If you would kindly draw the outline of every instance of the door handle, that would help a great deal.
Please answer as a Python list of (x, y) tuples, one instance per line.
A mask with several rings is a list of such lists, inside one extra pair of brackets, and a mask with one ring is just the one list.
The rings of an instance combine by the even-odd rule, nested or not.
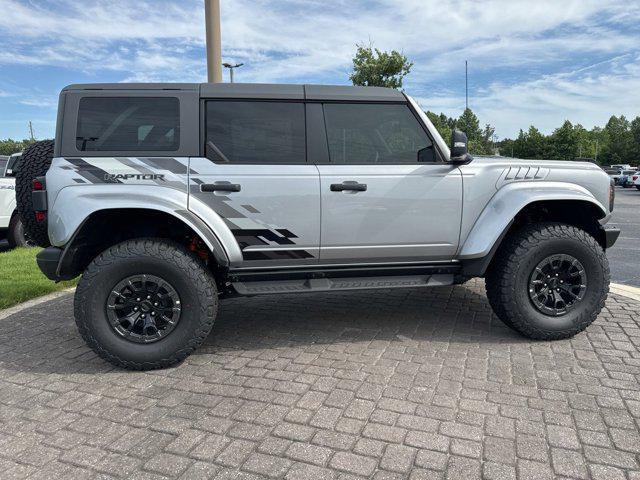
[(213, 184), (201, 184), (200, 188), (201, 192), (214, 192), (218, 191), (231, 192), (241, 192), (241, 184), (221, 183), (215, 183)]
[(330, 190), (336, 192), (347, 191), (351, 191), (362, 192), (367, 191), (367, 184), (358, 183), (354, 181), (346, 181), (340, 184), (330, 184)]

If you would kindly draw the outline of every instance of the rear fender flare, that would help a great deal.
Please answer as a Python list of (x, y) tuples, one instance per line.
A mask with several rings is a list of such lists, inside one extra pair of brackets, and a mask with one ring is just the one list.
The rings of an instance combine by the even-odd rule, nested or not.
[(234, 236), (222, 219), (210, 209), (199, 208), (197, 214), (188, 208), (188, 194), (184, 191), (164, 187), (141, 185), (89, 185), (66, 187), (60, 190), (48, 212), (49, 234), (52, 245), (62, 247), (71, 241), (88, 218), (99, 211), (123, 209), (137, 209), (164, 212), (180, 220), (199, 235), (213, 254), (219, 265), (226, 266), (242, 260), (242, 254)]

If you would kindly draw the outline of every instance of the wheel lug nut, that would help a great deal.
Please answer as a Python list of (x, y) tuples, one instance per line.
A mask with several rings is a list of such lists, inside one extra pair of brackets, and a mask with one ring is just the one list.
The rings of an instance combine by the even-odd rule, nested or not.
[(152, 311), (151, 314), (153, 316), (155, 316), (156, 313), (154, 312), (156, 311)]
[(134, 311), (138, 311), (138, 307), (134, 307)]
[(158, 303), (156, 302), (155, 301), (154, 306), (158, 306)]
[(141, 300), (141, 298), (137, 298), (136, 301), (140, 302)]
[(147, 299), (151, 299), (151, 296), (149, 295), (148, 294)]

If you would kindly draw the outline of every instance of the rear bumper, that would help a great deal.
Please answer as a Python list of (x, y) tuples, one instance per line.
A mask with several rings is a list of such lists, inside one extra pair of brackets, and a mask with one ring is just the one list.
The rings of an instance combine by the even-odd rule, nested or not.
[(604, 236), (605, 244), (605, 248), (607, 249), (613, 246), (617, 240), (621, 232), (619, 228), (615, 227), (604, 226), (600, 229), (602, 229)]
[(58, 274), (58, 267), (63, 253), (62, 249), (55, 247), (49, 247), (42, 250), (37, 254), (36, 259), (39, 268), (45, 276), (51, 280), (57, 281), (61, 280)]

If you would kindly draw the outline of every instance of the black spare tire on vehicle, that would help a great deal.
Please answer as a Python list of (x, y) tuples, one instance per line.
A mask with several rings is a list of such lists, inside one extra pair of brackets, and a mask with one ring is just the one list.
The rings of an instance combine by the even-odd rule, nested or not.
[(16, 193), (17, 209), (23, 224), (24, 231), (26, 235), (33, 244), (45, 248), (50, 246), (47, 229), (47, 220), (37, 221), (32, 201), (33, 179), (44, 176), (50, 167), (53, 158), (54, 146), (54, 141), (50, 140), (38, 142), (32, 145), (25, 150), (22, 156), (16, 176)]

